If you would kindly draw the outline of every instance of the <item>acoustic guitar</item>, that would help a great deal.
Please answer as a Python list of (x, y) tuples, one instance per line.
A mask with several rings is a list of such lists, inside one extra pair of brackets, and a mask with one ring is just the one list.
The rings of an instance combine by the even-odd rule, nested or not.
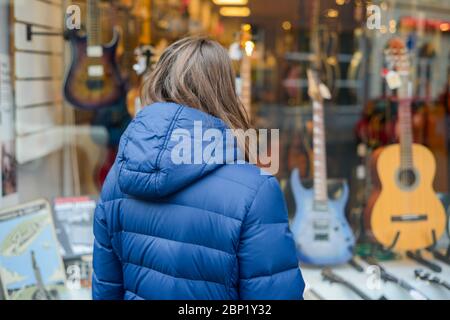
[(400, 144), (395, 144), (384, 148), (377, 158), (376, 168), (381, 184), (381, 192), (374, 205), (370, 218), (370, 225), (374, 236), (379, 243), (388, 248), (399, 250), (418, 250), (431, 246), (443, 234), (446, 220), (444, 209), (433, 189), (433, 183), (436, 165), (433, 155), (426, 147), (413, 143), (412, 133), (411, 96), (410, 63), (407, 49), (403, 41), (398, 38), (393, 38), (389, 42), (385, 52), (389, 72), (385, 75), (390, 88), (396, 90), (399, 102), (398, 114), (400, 131)]
[(118, 104), (125, 94), (125, 86), (118, 67), (116, 59), (116, 53), (119, 37), (117, 30), (114, 30), (113, 38), (109, 44), (103, 45), (101, 33), (99, 0), (87, 0), (87, 20), (86, 35), (81, 35), (75, 31), (69, 34), (72, 50), (72, 63), (66, 77), (64, 87), (64, 94), (67, 101), (77, 108), (88, 110), (94, 110)]
[(340, 199), (336, 200), (328, 200), (326, 154), (323, 102), (323, 98), (330, 98), (330, 93), (324, 84), (320, 82), (317, 72), (308, 70), (309, 94), (313, 102), (313, 120), (314, 126), (313, 130), (314, 178), (314, 189), (306, 189), (301, 183), (298, 169), (293, 170), (291, 176), (291, 186), (297, 210), (291, 227), (297, 247), (297, 254), (300, 261), (307, 264), (320, 265), (334, 265), (348, 262), (352, 258), (355, 238), (345, 217), (345, 209), (349, 194), (349, 187), (345, 182)]

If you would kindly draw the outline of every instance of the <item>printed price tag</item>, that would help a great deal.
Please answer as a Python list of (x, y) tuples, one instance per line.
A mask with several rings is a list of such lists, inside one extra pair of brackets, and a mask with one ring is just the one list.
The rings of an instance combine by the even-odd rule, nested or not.
[(320, 94), (323, 99), (330, 100), (332, 96), (331, 97), (331, 93), (327, 86), (325, 84), (321, 83), (319, 86), (319, 90)]
[(386, 80), (389, 88), (392, 90), (398, 89), (401, 87), (402, 83), (402, 81), (399, 74), (395, 71), (389, 71), (386, 76)]
[(364, 165), (358, 165), (356, 169), (356, 175), (358, 180), (362, 180), (365, 179), (366, 175), (366, 170)]

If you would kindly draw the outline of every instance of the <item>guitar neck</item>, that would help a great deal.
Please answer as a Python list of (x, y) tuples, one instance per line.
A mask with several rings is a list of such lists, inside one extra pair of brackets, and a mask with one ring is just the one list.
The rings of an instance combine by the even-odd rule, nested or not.
[(93, 47), (101, 45), (101, 22), (100, 15), (99, 0), (87, 0), (87, 39), (89, 47)]
[(356, 294), (361, 298), (364, 300), (372, 300), (372, 299), (358, 288), (352, 284), (344, 280), (340, 282), (340, 284), (346, 287), (352, 291)]
[(450, 290), (450, 283), (441, 280), (442, 281), (440, 281), (437, 283), (448, 290)]
[(318, 101), (313, 101), (313, 142), (314, 146), (313, 150), (314, 158), (314, 192), (316, 201), (326, 203), (328, 199), (327, 184), (327, 175), (326, 152), (325, 132), (324, 119), (324, 112), (323, 103)]
[(403, 289), (408, 292), (408, 293), (413, 299), (422, 300), (428, 300), (428, 298), (423, 294), (408, 283), (405, 281), (388, 272), (374, 260), (370, 259), (365, 261), (369, 262), (372, 265), (378, 266), (381, 272), (381, 277), (384, 281), (389, 282), (396, 284)]
[(131, 71), (134, 63), (134, 53), (133, 38), (136, 33), (134, 22), (134, 21), (131, 15), (125, 15), (124, 29), (124, 33), (123, 38), (124, 36), (124, 54), (123, 56), (124, 66), (127, 71)]
[(251, 114), (251, 58), (245, 54), (244, 54), (241, 65), (241, 73), (242, 85), (241, 100), (246, 110), (249, 115)]
[(311, 1), (312, 9), (311, 28), (310, 49), (313, 54), (313, 58), (312, 65), (318, 70), (320, 70), (321, 66), (320, 62), (321, 52), (322, 49), (320, 45), (319, 35), (320, 13), (320, 1)]
[(412, 124), (412, 119), (411, 102), (407, 97), (406, 99), (400, 99), (398, 112), (399, 114), (400, 138), (401, 158), (401, 165), (402, 169), (409, 169), (413, 168), (413, 162), (412, 147), (413, 143)]
[(367, 295), (354, 285), (336, 274), (333, 271), (329, 270), (324, 270), (323, 272), (322, 270), (322, 275), (330, 281), (333, 282), (338, 283), (344, 286), (355, 293), (356, 294), (364, 300), (372, 300), (372, 298)]

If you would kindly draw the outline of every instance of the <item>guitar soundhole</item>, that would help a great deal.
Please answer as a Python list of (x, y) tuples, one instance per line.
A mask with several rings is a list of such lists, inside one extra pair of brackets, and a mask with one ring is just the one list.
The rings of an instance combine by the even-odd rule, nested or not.
[(417, 180), (417, 176), (414, 170), (412, 169), (402, 169), (404, 170), (400, 170), (398, 176), (398, 181), (403, 188), (411, 188), (416, 184)]

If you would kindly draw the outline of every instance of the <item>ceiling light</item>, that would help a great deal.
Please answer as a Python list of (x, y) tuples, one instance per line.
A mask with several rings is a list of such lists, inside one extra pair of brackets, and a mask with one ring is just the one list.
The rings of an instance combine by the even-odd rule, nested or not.
[(247, 7), (221, 7), (219, 13), (220, 11), (220, 15), (228, 17), (248, 17), (251, 13), (250, 9)]
[(248, 1), (249, 0), (213, 0), (214, 4), (219, 5), (247, 5)]
[(255, 43), (251, 41), (246, 41), (244, 47), (246, 54), (246, 55), (250, 57), (251, 56), (253, 52), (255, 47)]
[(332, 18), (337, 18), (339, 16), (339, 12), (337, 10), (333, 9), (329, 9), (326, 14), (327, 17)]
[(247, 32), (251, 31), (252, 28), (250, 24), (245, 24), (243, 25), (242, 26), (242, 30)]
[(282, 28), (286, 31), (288, 31), (292, 29), (292, 25), (290, 21), (284, 21), (282, 24)]

